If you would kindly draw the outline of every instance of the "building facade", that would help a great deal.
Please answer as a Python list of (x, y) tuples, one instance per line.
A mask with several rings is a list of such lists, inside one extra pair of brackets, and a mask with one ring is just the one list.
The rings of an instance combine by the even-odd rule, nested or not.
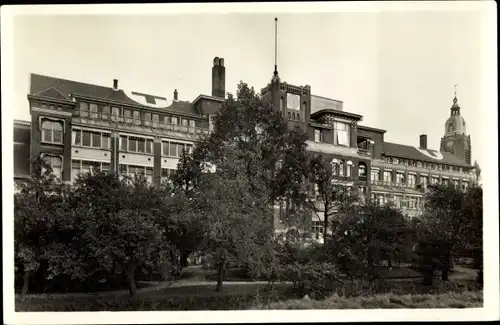
[[(182, 151), (191, 152), (198, 138), (211, 132), (213, 119), (226, 97), (224, 58), (213, 59), (211, 95), (200, 95), (192, 101), (179, 101), (179, 93), (175, 89), (171, 98), (120, 89), (116, 78), (111, 87), (96, 85), (31, 73), (28, 99), (31, 121), (14, 121), (14, 178), (19, 180), (30, 175), (30, 159), (41, 155), (52, 167), (56, 176), (63, 182), (73, 182), (79, 173), (100, 169), (131, 175), (142, 172), (151, 184), (159, 185), (175, 172)], [(465, 132), (465, 123), (455, 97), (439, 152), (427, 148), (427, 136), (421, 134), (419, 146), (403, 145), (384, 141), (385, 130), (360, 125), (363, 116), (345, 111), (341, 101), (313, 95), (310, 86), (297, 86), (282, 82), (276, 70), (270, 82), (261, 92), (262, 98), (280, 110), (290, 126), (297, 125), (308, 134), (307, 147), (310, 152), (322, 154), (333, 164), (336, 179), (362, 198), (371, 198), (380, 204), (391, 202), (407, 216), (419, 216), (423, 210), (423, 195), (427, 184), (451, 182), (462, 189), (474, 182), (474, 172), (470, 162), (471, 152), (470, 137)], [(281, 233), (291, 227), (286, 216), (290, 208), (278, 203), (276, 208), (275, 229)], [(307, 230), (321, 234), (322, 218), (307, 217), (311, 222)]]

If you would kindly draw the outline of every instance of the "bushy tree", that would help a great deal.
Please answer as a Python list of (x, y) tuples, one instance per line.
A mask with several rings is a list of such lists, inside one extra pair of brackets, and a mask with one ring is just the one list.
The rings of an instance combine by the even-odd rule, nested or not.
[(482, 251), (482, 189), (474, 186), (466, 191), (458, 189), (451, 185), (432, 185), (425, 198), (426, 208), (425, 214), (419, 219), (418, 227), (423, 267), (425, 274), (425, 283), (432, 284), (433, 271), (439, 267), (442, 271), (442, 280), (448, 280), (448, 271), (452, 268), (453, 257), (457, 252), (472, 251), (470, 250)]
[[(57, 223), (65, 216), (67, 200), (64, 199), (64, 185), (56, 181), (51, 168), (42, 158), (37, 158), (32, 163), (33, 175), (24, 183), (20, 184), (20, 191), (14, 195), (14, 241), (16, 265), (16, 269), (23, 271), (23, 282), (22, 295), (24, 296), (28, 291), (31, 276), (40, 270), (41, 264), (47, 264), (47, 259), (59, 257), (58, 255), (50, 256), (57, 246)], [(50, 273), (45, 277), (53, 277)]]
[[(175, 179), (175, 184), (187, 191), (196, 187), (199, 179), (208, 166), (213, 166), (217, 168), (227, 160), (228, 148), (232, 148), (233, 157), (239, 160), (243, 167), (241, 171), (246, 177), (252, 193), (264, 191), (270, 205), (279, 200), (294, 200), (301, 203), (304, 193), (305, 176), (303, 168), (307, 162), (305, 141), (308, 136), (299, 128), (289, 128), (277, 108), (273, 108), (271, 104), (261, 100), (254, 90), (243, 83), (239, 83), (236, 97), (230, 94), (214, 119), (214, 131), (206, 138), (198, 142), (191, 157), (187, 157), (181, 160)], [(272, 223), (272, 216), (267, 222)], [(263, 189), (260, 184), (265, 184)]]
[(74, 184), (75, 220), (80, 232), (78, 239), (83, 247), (80, 253), (94, 262), (93, 269), (103, 269), (111, 273), (117, 264), (125, 272), (131, 296), (135, 296), (137, 292), (135, 276), (137, 269), (143, 266), (156, 266), (160, 268), (168, 265), (170, 253), (174, 248), (166, 236), (165, 221), (160, 219), (171, 217), (158, 208), (166, 198), (160, 195), (158, 190), (147, 185), (145, 179), (140, 177), (133, 179), (123, 178), (113, 173), (98, 172), (81, 176)]
[[(226, 153), (226, 157), (232, 157), (225, 162), (219, 164), (216, 172), (203, 175), (200, 180), (200, 186), (193, 197), (191, 212), (202, 220), (202, 227), (204, 235), (203, 242), (200, 247), (203, 252), (210, 256), (217, 270), (218, 277), (216, 290), (221, 291), (225, 272), (228, 265), (247, 266), (252, 276), (258, 277), (265, 273), (266, 263), (269, 259), (270, 249), (272, 245), (272, 229), (267, 221), (272, 213), (265, 195), (265, 188), (263, 184), (250, 183), (243, 171), (244, 162), (234, 156), (235, 151), (230, 148), (226, 149), (232, 153)], [(254, 191), (259, 185), (262, 191)]]
[(373, 281), (381, 278), (386, 267), (383, 262), (404, 250), (406, 237), (411, 235), (412, 230), (402, 214), (391, 206), (378, 206), (369, 202), (365, 205), (354, 204), (347, 208), (332, 221), (332, 235), (331, 240), (327, 242), (327, 247), (332, 253), (331, 257), (345, 274), (352, 278), (365, 279), (369, 281)]

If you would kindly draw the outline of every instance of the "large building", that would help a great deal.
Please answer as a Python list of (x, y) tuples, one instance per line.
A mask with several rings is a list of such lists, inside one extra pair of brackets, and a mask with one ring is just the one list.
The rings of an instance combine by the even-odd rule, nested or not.
[[(108, 87), (31, 73), (28, 100), (32, 121), (14, 121), (14, 178), (21, 179), (30, 175), (29, 159), (42, 155), (51, 165), (56, 176), (63, 182), (72, 182), (80, 172), (88, 172), (97, 168), (127, 174), (144, 173), (152, 184), (158, 185), (174, 173), (183, 150), (190, 152), (199, 136), (210, 133), (213, 127), (212, 120), (225, 99), (225, 72), (224, 59), (216, 57), (213, 62), (211, 95), (200, 95), (191, 101), (179, 101), (179, 93), (174, 89), (171, 98), (120, 89), (117, 79)], [(324, 154), (331, 161), (338, 180), (362, 197), (371, 198), (380, 203), (392, 201), (407, 216), (419, 216), (423, 210), (422, 198), (427, 184), (451, 182), (462, 189), (474, 182), (474, 168), (470, 165), (471, 153), (470, 137), (465, 132), (465, 123), (455, 96), (439, 151), (428, 149), (426, 135), (421, 135), (415, 146), (384, 142), (386, 130), (360, 125), (363, 116), (345, 111), (341, 101), (313, 95), (310, 86), (297, 86), (281, 81), (276, 69), (271, 81), (261, 92), (262, 98), (273, 103), (274, 107), (279, 108), (290, 125), (299, 125), (308, 135), (308, 151)], [(290, 228), (285, 216), (287, 208), (279, 205), (275, 225), (277, 232)], [(322, 221), (311, 217), (312, 232), (321, 233)]]

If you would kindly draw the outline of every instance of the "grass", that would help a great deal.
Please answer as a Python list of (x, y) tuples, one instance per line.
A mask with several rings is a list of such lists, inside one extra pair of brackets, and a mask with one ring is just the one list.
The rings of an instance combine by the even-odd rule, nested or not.
[(479, 308), (483, 306), (483, 291), (477, 291), (475, 292), (467, 291), (459, 293), (448, 293), (433, 295), (429, 294), (423, 295), (401, 295), (389, 294), (377, 295), (366, 297), (352, 297), (348, 298), (335, 295), (321, 301), (308, 299), (291, 300), (275, 302), (268, 305), (256, 304), (248, 309), (269, 309), (273, 310), (280, 309), (354, 309), (407, 308)]
[[(275, 292), (269, 294), (266, 289), (266, 285), (255, 283), (225, 283), (221, 292), (215, 292), (215, 284), (179, 285), (168, 287), (160, 287), (156, 290), (140, 291), (136, 299), (130, 299), (126, 292), (119, 292), (115, 294), (104, 293), (80, 295), (30, 295), (23, 301), (16, 297), (16, 311), (128, 311), (193, 310), (239, 310), (253, 308), (263, 308), (264, 302), (275, 302), (271, 306), (281, 309), (308, 308), (453, 308), (478, 307), (482, 300), (482, 293), (473, 281), (452, 281), (446, 282), (436, 281), (435, 285), (431, 287), (421, 285), (419, 281), (398, 281), (394, 282), (386, 282), (377, 296), (370, 290), (356, 282), (346, 283), (336, 291), (333, 297), (324, 300), (316, 301), (299, 300), (289, 284), (275, 284)], [(335, 307), (317, 307), (330, 305)]]

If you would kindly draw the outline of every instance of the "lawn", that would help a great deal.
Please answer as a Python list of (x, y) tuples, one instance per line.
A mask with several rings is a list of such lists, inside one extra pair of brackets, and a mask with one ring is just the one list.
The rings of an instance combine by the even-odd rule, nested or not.
[[(386, 279), (376, 289), (356, 281), (345, 280), (335, 289), (336, 297), (321, 301), (301, 302), (300, 297), (295, 294), (290, 283), (277, 283), (271, 295), (267, 293), (267, 282), (253, 280), (243, 277), (241, 271), (230, 270), (221, 292), (215, 292), (215, 283), (212, 278), (213, 271), (204, 270), (199, 267), (189, 267), (173, 282), (150, 282), (141, 284), (138, 296), (135, 300), (130, 299), (127, 290), (110, 291), (90, 293), (36, 294), (30, 294), (23, 301), (16, 295), (16, 311), (94, 311), (157, 310), (223, 310), (246, 309), (262, 304), (262, 301), (275, 301), (280, 308), (300, 308), (296, 306), (311, 304), (321, 306), (328, 304), (343, 306), (359, 305), (358, 309), (373, 303), (358, 295), (370, 296), (387, 308), (406, 308), (387, 297), (402, 297), (401, 303), (411, 305), (417, 302), (409, 297), (427, 297), (424, 304), (469, 306), (468, 299), (472, 297), (467, 294), (461, 299), (460, 294), (481, 289), (474, 280), (475, 272), (469, 269), (457, 267), (450, 277), (450, 281), (444, 282), (437, 278), (434, 286), (422, 286), (420, 273), (407, 268), (396, 267), (386, 272)], [(456, 293), (457, 297), (451, 296), (444, 302), (438, 298), (428, 298), (440, 294), (446, 294), (450, 292)], [(374, 294), (384, 294), (379, 297)]]
[(403, 295), (389, 294), (377, 295), (366, 297), (352, 297), (348, 298), (335, 295), (323, 300), (300, 299), (275, 302), (268, 305), (256, 304), (249, 309), (269, 309), (273, 310), (280, 309), (367, 309), (390, 308), (479, 308), (483, 307), (483, 291), (478, 291), (474, 292), (470, 291), (455, 293), (416, 295)]

